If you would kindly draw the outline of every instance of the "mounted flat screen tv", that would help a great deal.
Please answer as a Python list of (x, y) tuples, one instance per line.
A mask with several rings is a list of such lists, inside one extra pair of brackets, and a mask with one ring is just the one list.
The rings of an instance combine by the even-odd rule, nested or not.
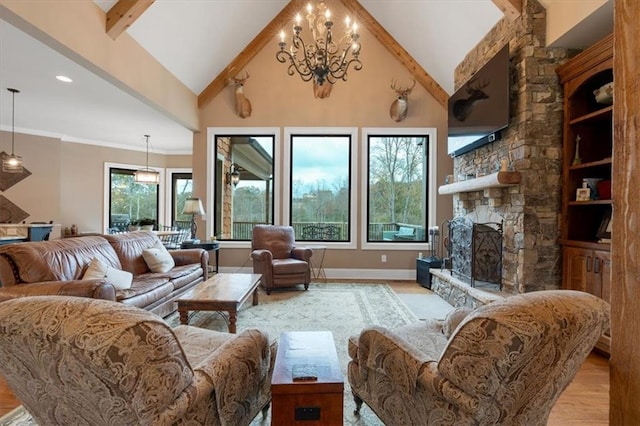
[(508, 45), (505, 46), (451, 96), (448, 102), (448, 153), (453, 157), (466, 153), (499, 139), (500, 139), (502, 130), (509, 125), (509, 94), (510, 82)]

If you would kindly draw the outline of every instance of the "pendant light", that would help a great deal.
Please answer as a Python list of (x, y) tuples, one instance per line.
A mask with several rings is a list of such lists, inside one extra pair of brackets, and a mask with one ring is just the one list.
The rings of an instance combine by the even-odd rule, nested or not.
[(155, 185), (160, 183), (160, 176), (158, 172), (149, 168), (148, 153), (149, 155), (149, 139), (150, 135), (143, 135), (146, 139), (146, 168), (136, 171), (134, 175), (134, 179), (136, 183), (147, 184), (151, 184)]
[(12, 88), (7, 88), (8, 91), (12, 93), (12, 116), (11, 151), (11, 155), (3, 157), (2, 166), (2, 171), (9, 173), (23, 173), (23, 168), (22, 157), (15, 155), (14, 151), (15, 139), (15, 124), (14, 120), (15, 116), (15, 94), (20, 92), (19, 90)]

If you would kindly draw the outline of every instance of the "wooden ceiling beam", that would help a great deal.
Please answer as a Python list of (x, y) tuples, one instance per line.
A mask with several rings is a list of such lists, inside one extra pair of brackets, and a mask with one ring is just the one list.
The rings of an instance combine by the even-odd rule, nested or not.
[(155, 0), (120, 0), (115, 4), (113, 5), (106, 15), (106, 33), (114, 40), (118, 38), (128, 28), (153, 4)]
[(520, 17), (522, 13), (522, 0), (493, 0), (493, 2), (503, 13), (510, 21), (513, 21)]
[(304, 0), (292, 0), (281, 11), (227, 66), (198, 96), (198, 107), (201, 108), (207, 104), (217, 96), (224, 88), (227, 84), (228, 80), (240, 72), (273, 38), (284, 27), (286, 27), (298, 11), (306, 4)]
[(446, 92), (398, 42), (370, 15), (368, 11), (361, 6), (357, 0), (341, 0), (342, 3), (349, 12), (353, 14), (360, 27), (364, 27), (393, 55), (408, 69), (417, 82), (421, 84), (440, 104), (446, 108), (449, 96)]

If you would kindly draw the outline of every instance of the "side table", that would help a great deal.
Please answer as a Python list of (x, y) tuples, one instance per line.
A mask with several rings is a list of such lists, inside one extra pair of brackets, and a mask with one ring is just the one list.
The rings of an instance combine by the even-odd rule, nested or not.
[(192, 242), (186, 241), (181, 243), (181, 248), (184, 249), (200, 248), (205, 250), (209, 252), (211, 259), (211, 252), (214, 251), (215, 253), (215, 273), (217, 274), (219, 270), (219, 241), (210, 241)]
[[(326, 274), (323, 265), (327, 246), (317, 246), (311, 248), (313, 253), (311, 260), (312, 277), (315, 279), (324, 279), (326, 282)], [(317, 251), (318, 256), (315, 255)]]
[(430, 256), (432, 257), (420, 258), (416, 258), (416, 280), (421, 286), (426, 288), (431, 289), (432, 278), (429, 269), (432, 268), (440, 268), (442, 264), (442, 260), (436, 257)]

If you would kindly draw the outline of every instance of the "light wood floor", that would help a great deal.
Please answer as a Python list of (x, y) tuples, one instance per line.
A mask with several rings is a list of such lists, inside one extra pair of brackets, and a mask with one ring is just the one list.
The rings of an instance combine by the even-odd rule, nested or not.
[[(579, 425), (585, 426), (608, 425), (609, 401), (609, 378), (608, 359), (594, 352), (587, 359), (576, 377), (562, 395), (552, 410), (548, 425), (554, 426)], [(4, 379), (0, 375), (0, 417), (20, 405), (20, 401), (16, 399), (5, 383)], [(427, 291), (414, 282), (400, 281), (394, 281), (389, 284), (398, 293), (418, 293)]]

